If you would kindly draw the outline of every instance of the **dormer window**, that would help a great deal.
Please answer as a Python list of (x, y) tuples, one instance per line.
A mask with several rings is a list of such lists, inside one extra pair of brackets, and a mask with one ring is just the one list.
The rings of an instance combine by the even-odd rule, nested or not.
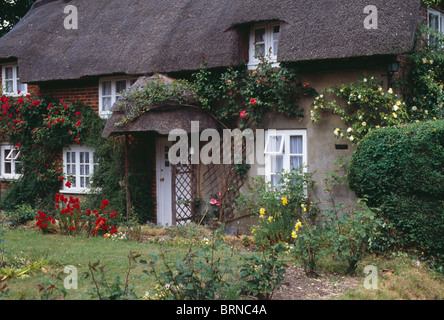
[(2, 88), (3, 94), (11, 96), (16, 96), (20, 95), (27, 94), (27, 85), (20, 82), (19, 75), (19, 68), (17, 64), (11, 64), (7, 65), (2, 65)]
[(265, 23), (254, 25), (251, 29), (250, 35), (249, 58), (249, 69), (255, 69), (260, 62), (263, 57), (270, 62), (277, 63), (277, 58), (279, 41), (280, 27), (280, 23), (278, 22), (269, 23)]
[(112, 113), (111, 109), (113, 105), (120, 96), (122, 92), (130, 87), (137, 80), (136, 78), (122, 77), (114, 77), (112, 78), (106, 78), (100, 79), (99, 84), (99, 110), (100, 116), (104, 118), (108, 118)]

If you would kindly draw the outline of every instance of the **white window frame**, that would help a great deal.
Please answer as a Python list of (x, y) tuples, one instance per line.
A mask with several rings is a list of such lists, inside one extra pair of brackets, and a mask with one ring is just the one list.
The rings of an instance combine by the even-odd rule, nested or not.
[(444, 33), (444, 13), (442, 13), (436, 10), (432, 9), (428, 9), (427, 18), (429, 28), (430, 26), (430, 15), (433, 15), (438, 16), (438, 30), (442, 33)]
[[(94, 160), (94, 148), (82, 145), (72, 145), (63, 149), (63, 173), (66, 178), (63, 183), (63, 187), (60, 191), (61, 193), (84, 194), (89, 193), (91, 190), (92, 176), (97, 165)], [(82, 152), (89, 152), (89, 162), (83, 162), (83, 164), (89, 165), (89, 175), (80, 175), (81, 171), (80, 154)], [(67, 153), (75, 152), (75, 174), (68, 173), (68, 164)], [(90, 187), (81, 187), (80, 185), (81, 177), (88, 178)], [(66, 185), (66, 181), (71, 181), (72, 185), (69, 189)], [(75, 178), (75, 184), (70, 179), (73, 175)], [(70, 161), (69, 165), (73, 165)]]
[[(9, 145), (4, 144), (0, 146), (0, 155), (1, 159), (0, 163), (1, 167), (1, 176), (3, 179), (10, 180), (14, 180), (18, 179), (23, 175), (21, 174), (17, 174), (16, 171), (16, 165), (20, 154), (20, 150), (17, 149), (17, 147), (10, 145)], [(10, 163), (11, 165), (11, 173), (6, 173), (5, 170), (5, 166), (6, 162)], [(18, 151), (16, 155), (12, 158), (12, 153), (17, 150), (19, 150)], [(5, 156), (5, 150), (7, 150), (10, 149), (10, 151), (6, 157)]]
[[(269, 137), (276, 136), (283, 136), (283, 142), (279, 149), (279, 152), (267, 152), (267, 149), (265, 149), (265, 173), (266, 181), (271, 182), (271, 175), (277, 173), (271, 172), (271, 163), (272, 157), (279, 155), (283, 155), (283, 168), (284, 172), (290, 172), (291, 160), (291, 156), (302, 156), (302, 164), (303, 172), (307, 172), (307, 131), (302, 129), (297, 129), (293, 130), (265, 130), (265, 148), (266, 148), (269, 142)], [(290, 137), (297, 136), (302, 137), (302, 154), (290, 154)]]
[[(111, 116), (112, 112), (111, 110), (104, 110), (103, 99), (105, 97), (111, 98), (111, 108), (120, 95), (116, 91), (116, 83), (120, 81), (126, 81), (126, 90), (138, 79), (133, 77), (123, 77), (113, 77), (101, 78), (99, 81), (99, 115), (103, 118), (107, 119)], [(111, 82), (111, 95), (104, 96), (103, 89), (103, 82)]]
[[(25, 88), (19, 92), (21, 93), (18, 93), (18, 84), (20, 79), (18, 73), (18, 64), (16, 63), (9, 63), (11, 64), (6, 64), (2, 65), (2, 90), (3, 94), (10, 96), (20, 96), (28, 94), (27, 89), (27, 84), (22, 83), (23, 87)], [(12, 80), (13, 82), (13, 91), (6, 91), (6, 81), (8, 80)], [(8, 68), (12, 68), (12, 71), (13, 75), (12, 79), (6, 79), (6, 69)]]
[[(258, 64), (260, 63), (260, 59), (256, 58), (255, 52), (256, 47), (255, 36), (255, 31), (259, 29), (265, 29), (265, 56), (274, 66), (278, 67), (279, 65), (277, 62), (277, 55), (274, 55), (273, 50), (273, 45), (274, 41), (273, 37), (274, 33), (274, 27), (278, 26), (281, 27), (280, 22), (271, 22), (267, 23), (263, 23), (257, 24), (251, 27), (250, 33), (249, 48), (249, 58), (248, 69), (252, 70), (256, 69)], [(279, 49), (279, 38), (278, 41), (278, 51)], [(271, 56), (269, 53), (271, 49)]]

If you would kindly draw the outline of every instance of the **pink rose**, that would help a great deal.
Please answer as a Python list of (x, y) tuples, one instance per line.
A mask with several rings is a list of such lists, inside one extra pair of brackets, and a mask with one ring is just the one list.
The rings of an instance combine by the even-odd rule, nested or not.
[(246, 111), (245, 110), (240, 112), (240, 117), (244, 119), (247, 117)]

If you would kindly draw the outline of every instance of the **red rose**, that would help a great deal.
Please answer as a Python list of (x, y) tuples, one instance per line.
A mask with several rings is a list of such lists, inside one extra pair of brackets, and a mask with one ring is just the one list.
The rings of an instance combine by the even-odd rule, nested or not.
[(257, 100), (255, 98), (251, 98), (250, 102), (253, 106), (257, 105)]
[(247, 117), (246, 111), (245, 110), (240, 112), (240, 117), (244, 119)]

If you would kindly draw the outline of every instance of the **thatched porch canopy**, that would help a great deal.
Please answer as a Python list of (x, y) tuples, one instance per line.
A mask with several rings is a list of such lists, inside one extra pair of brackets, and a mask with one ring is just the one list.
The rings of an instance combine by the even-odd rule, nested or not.
[[(217, 129), (218, 125), (217, 121), (209, 114), (202, 110), (197, 105), (196, 100), (191, 94), (186, 97), (187, 105), (176, 104), (156, 106), (150, 106), (149, 111), (142, 114), (135, 119), (124, 124), (120, 124), (123, 119), (131, 112), (129, 107), (121, 108), (122, 104), (125, 100), (124, 96), (120, 97), (112, 107), (112, 115), (108, 120), (102, 134), (104, 138), (114, 135), (139, 132), (156, 132), (162, 135), (167, 135), (174, 129), (181, 129), (188, 133), (192, 130), (191, 121), (198, 121), (200, 130), (209, 129)], [(161, 80), (168, 85), (168, 84), (175, 80), (162, 75), (157, 75), (150, 77), (140, 77), (129, 89), (130, 92), (144, 87), (148, 81), (157, 81)]]
[[(20, 67), (20, 81), (29, 83), (119, 74), (137, 75), (196, 70), (200, 68), (202, 57), (206, 59), (209, 68), (239, 65), (249, 57), (244, 49), (248, 44), (248, 27), (254, 23), (264, 21), (281, 21), (278, 61), (291, 62), (385, 55), (396, 55), (410, 52), (414, 44), (414, 34), (418, 21), (421, 0), (374, 0), (369, 3), (378, 8), (378, 28), (370, 31), (364, 28), (366, 2), (359, 0), (318, 0), (314, 1), (298, 0), (143, 0), (37, 0), (27, 15), (6, 35), (0, 39), (0, 60), (17, 59)], [(63, 22), (66, 16), (63, 9), (68, 5), (74, 5), (78, 10), (78, 29), (64, 29)]]

